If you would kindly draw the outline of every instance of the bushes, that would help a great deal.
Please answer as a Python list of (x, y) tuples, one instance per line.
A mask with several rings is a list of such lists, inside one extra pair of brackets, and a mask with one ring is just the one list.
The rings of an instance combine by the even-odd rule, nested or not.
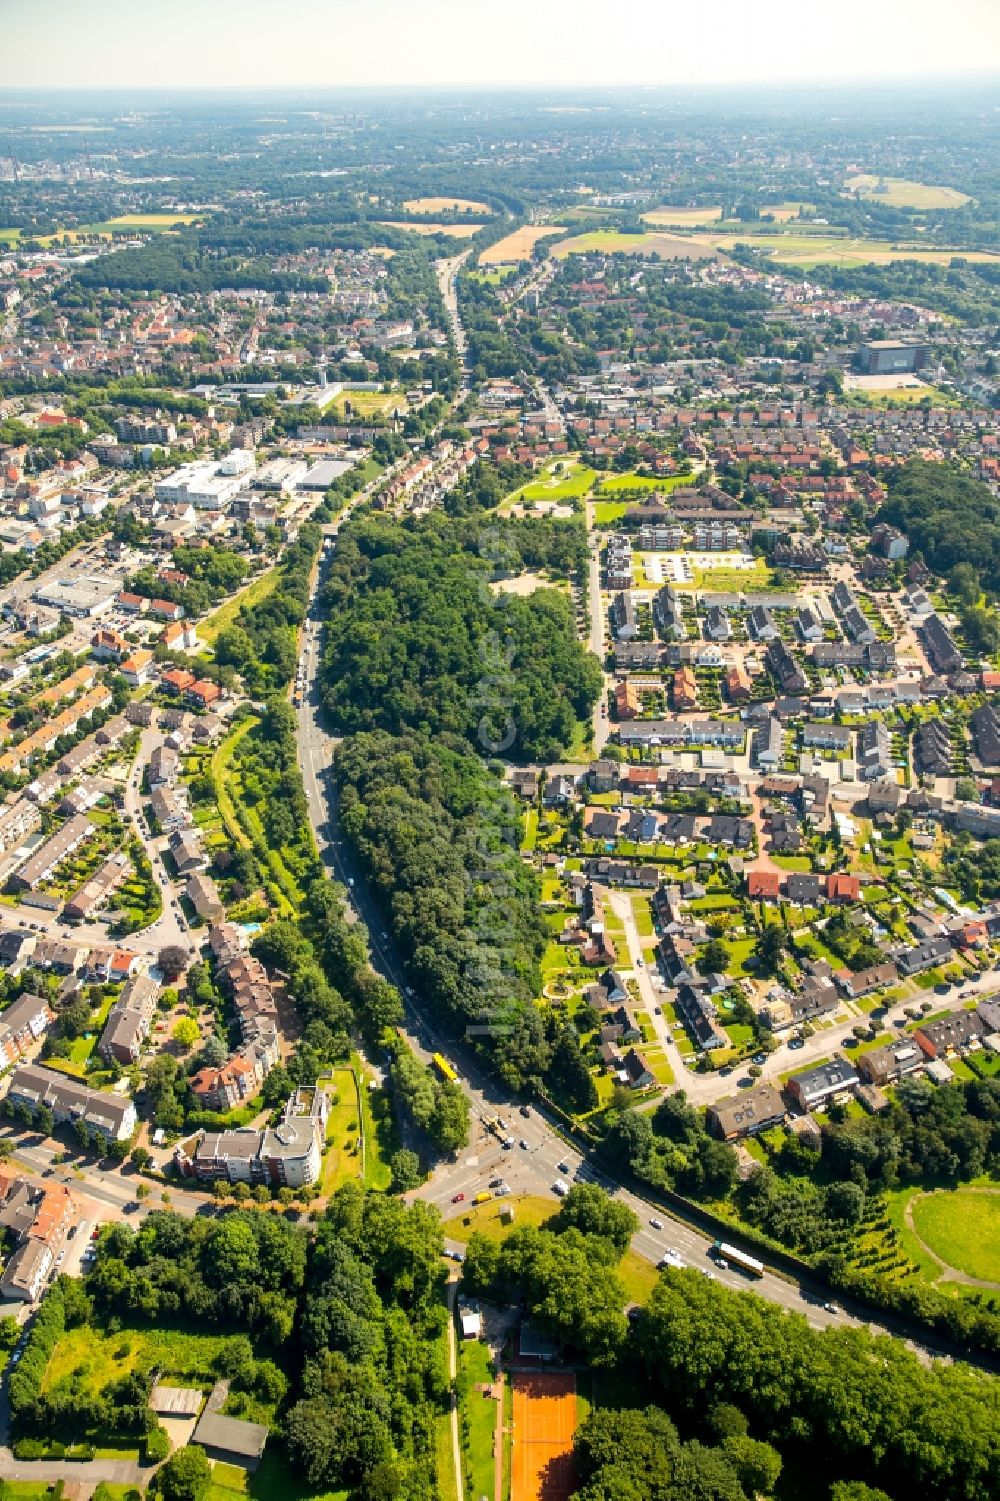
[(26, 1419), (40, 1393), (45, 1370), (55, 1345), (66, 1329), (65, 1278), (61, 1276), (43, 1299), (18, 1366), (8, 1377), (8, 1393), (12, 1419), (15, 1428)]

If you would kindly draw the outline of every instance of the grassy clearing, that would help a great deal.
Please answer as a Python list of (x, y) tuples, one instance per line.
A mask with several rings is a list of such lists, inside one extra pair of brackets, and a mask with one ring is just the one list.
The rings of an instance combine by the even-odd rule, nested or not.
[(344, 1184), (360, 1177), (362, 1173), (361, 1125), (357, 1085), (353, 1070), (347, 1067), (332, 1069), (332, 1079), (326, 1091), (330, 1102), (327, 1129), (327, 1149), (324, 1159), (321, 1186), (324, 1195), (332, 1194)]
[(350, 406), (352, 416), (365, 418), (388, 413), (398, 409), (405, 412), (407, 404), (404, 393), (400, 391), (389, 391), (345, 390), (327, 409), (339, 418), (345, 416), (345, 406)]
[(1000, 1283), (1000, 1192), (972, 1189), (958, 1189), (917, 1195), (913, 1200), (911, 1209), (914, 1229), (926, 1246), (948, 1266), (976, 1278)]
[(602, 528), (612, 525), (622, 517), (628, 511), (630, 502), (595, 501), (593, 505), (593, 515), (595, 527)]
[(947, 186), (923, 184), (909, 180), (896, 178), (880, 178), (871, 174), (858, 174), (844, 182), (845, 189), (864, 198), (895, 207), (910, 207), (918, 209), (952, 209), (961, 207), (970, 201), (969, 195)]
[[(256, 1473), (248, 1477), (247, 1490), (252, 1501), (347, 1501), (350, 1494), (346, 1489), (315, 1494), (308, 1484), (293, 1474), (279, 1448), (272, 1446), (266, 1450)], [(227, 1496), (223, 1501), (231, 1501)]]
[[(542, 1226), (556, 1214), (557, 1207), (552, 1200), (535, 1195), (516, 1195), (490, 1201), (479, 1206), (465, 1205), (462, 1213), (445, 1222), (443, 1227), (446, 1238), (465, 1243), (477, 1232), (493, 1240), (501, 1240), (516, 1226)], [(504, 1205), (514, 1209), (514, 1222), (510, 1225), (501, 1224), (500, 1211)]]
[(220, 743), (213, 755), (210, 766), (210, 774), (213, 782), (217, 804), (228, 833), (240, 848), (250, 848), (250, 841), (239, 824), (234, 804), (227, 787), (227, 782), (236, 748), (241, 740), (258, 721), (249, 717)]
[(57, 1343), (45, 1371), (42, 1388), (47, 1393), (69, 1377), (78, 1378), (89, 1393), (97, 1394), (135, 1369), (146, 1371), (158, 1366), (161, 1379), (172, 1379), (188, 1384), (209, 1386), (217, 1379), (213, 1363), (226, 1338), (223, 1334), (188, 1333), (175, 1330), (125, 1330), (113, 1335), (91, 1326), (69, 1330)]
[(240, 611), (244, 606), (253, 607), (273, 593), (278, 583), (277, 568), (271, 568), (252, 581), (198, 625), (198, 634), (206, 645), (213, 646), (221, 632), (234, 624)]
[(558, 471), (552, 466), (543, 471), (543, 476), (524, 487), (514, 499), (531, 503), (542, 501), (555, 501), (580, 498), (589, 493), (597, 476), (595, 471), (584, 465), (563, 462), (563, 467)]
[(216, 1461), (212, 1467), (211, 1480), (203, 1501), (236, 1501), (236, 1498), (246, 1497), (248, 1490), (248, 1473), (239, 1467)]
[(618, 1268), (618, 1274), (624, 1284), (629, 1302), (644, 1305), (648, 1300), (658, 1280), (658, 1274), (654, 1265), (634, 1251), (630, 1249), (625, 1254)]

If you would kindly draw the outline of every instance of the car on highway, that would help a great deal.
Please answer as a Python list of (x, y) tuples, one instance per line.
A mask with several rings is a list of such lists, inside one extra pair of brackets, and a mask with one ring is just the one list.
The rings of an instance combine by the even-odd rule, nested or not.
[(459, 1203), (464, 1201), (466, 1196), (464, 1192), (459, 1192), (452, 1196), (451, 1203)]
[(838, 1305), (830, 1301), (823, 1302), (823, 1307), (825, 1311), (832, 1315), (837, 1315), (841, 1313), (841, 1310)]
[(490, 1200), (492, 1196), (491, 1192), (488, 1190), (483, 1190), (475, 1195), (472, 1201), (473, 1205), (478, 1205), (486, 1202)]
[(663, 1222), (659, 1219), (655, 1217), (651, 1217), (649, 1220), (649, 1224), (651, 1228), (657, 1231), (662, 1231), (663, 1227)]

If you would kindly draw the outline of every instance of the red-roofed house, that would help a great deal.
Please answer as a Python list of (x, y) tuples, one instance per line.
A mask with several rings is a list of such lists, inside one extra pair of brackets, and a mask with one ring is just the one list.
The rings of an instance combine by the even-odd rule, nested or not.
[(184, 606), (162, 599), (155, 599), (150, 601), (149, 606), (150, 613), (159, 618), (171, 621), (180, 620), (184, 614)]
[(763, 870), (751, 870), (746, 873), (747, 893), (750, 898), (769, 900), (777, 900), (780, 895), (782, 877), (778, 872)]
[(101, 628), (95, 632), (91, 640), (91, 654), (100, 660), (119, 661), (129, 654), (130, 649), (129, 645), (119, 633), (106, 628)]
[(206, 707), (220, 699), (222, 691), (218, 684), (207, 680), (199, 680), (192, 683), (187, 690), (187, 697), (199, 706)]
[(838, 902), (856, 902), (860, 899), (861, 885), (859, 878), (845, 873), (835, 873), (827, 876), (826, 893), (828, 900)]
[(186, 693), (196, 681), (195, 675), (181, 668), (171, 668), (164, 672), (161, 677), (162, 684), (170, 690), (179, 693)]

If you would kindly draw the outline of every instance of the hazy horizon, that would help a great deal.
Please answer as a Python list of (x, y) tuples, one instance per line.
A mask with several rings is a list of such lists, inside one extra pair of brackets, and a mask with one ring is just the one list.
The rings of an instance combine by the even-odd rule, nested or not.
[(473, 90), (811, 85), (890, 84), (983, 80), (1000, 71), (1000, 7), (991, 0), (953, 0), (944, 27), (938, 0), (842, 0), (834, 16), (816, 14), (798, 0), (764, 0), (752, 9), (739, 0), (720, 0), (701, 15), (668, 0), (634, 0), (617, 24), (592, 0), (509, 0), (500, 17), (474, 15), (460, 0), (426, 0), (417, 7), (399, 0), (370, 0), (362, 7), (339, 0), (294, 0), (279, 13), (265, 0), (218, 0), (208, 8), (196, 0), (170, 0), (151, 14), (128, 0), (35, 0), (5, 16), (0, 88), (7, 90), (188, 90), (398, 88)]

